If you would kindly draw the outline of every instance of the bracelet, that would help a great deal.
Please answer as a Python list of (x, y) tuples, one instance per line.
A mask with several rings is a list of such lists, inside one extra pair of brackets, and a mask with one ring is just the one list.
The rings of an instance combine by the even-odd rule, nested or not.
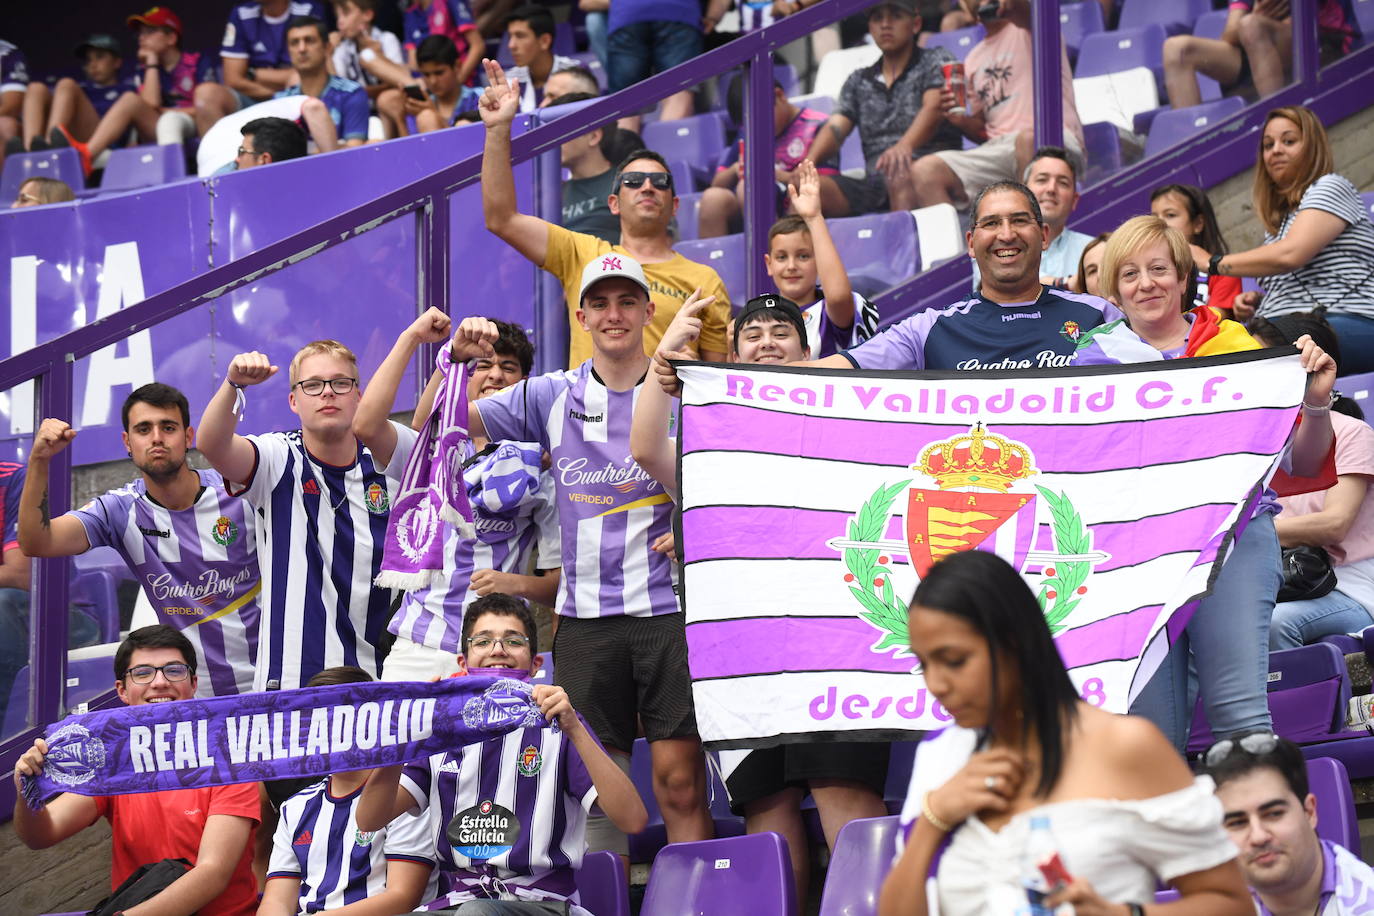
[(1208, 272), (1210, 276), (1218, 276), (1222, 275), (1220, 267), (1224, 255), (1220, 254), (1213, 254), (1210, 259)]
[(922, 797), (921, 811), (922, 815), (933, 826), (943, 833), (949, 833), (953, 830), (953, 826), (948, 824), (937, 817), (933, 812), (929, 803), (929, 792)]
[(1327, 404), (1318, 406), (1308, 404), (1304, 399), (1301, 406), (1304, 410), (1318, 413), (1325, 412), (1329, 412), (1339, 396), (1333, 391)]
[(226, 378), (226, 382), (233, 388), (239, 391), (244, 391), (246, 386), (232, 381)]

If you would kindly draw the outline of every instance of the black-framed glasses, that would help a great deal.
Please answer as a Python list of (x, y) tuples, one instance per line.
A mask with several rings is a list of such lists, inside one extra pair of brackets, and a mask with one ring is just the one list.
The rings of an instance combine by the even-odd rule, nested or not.
[(359, 381), (354, 378), (343, 377), (325, 380), (321, 379), (306, 379), (295, 384), (305, 395), (318, 396), (324, 392), (326, 385), (335, 395), (344, 395), (353, 391)]
[(1211, 768), (1227, 758), (1237, 747), (1253, 755), (1261, 755), (1269, 753), (1278, 745), (1279, 737), (1272, 733), (1260, 733), (1247, 734), (1238, 738), (1227, 738), (1218, 741), (1204, 752), (1203, 761), (1205, 766)]
[(124, 677), (139, 685), (150, 684), (156, 677), (160, 671), (168, 682), (178, 682), (186, 680), (192, 673), (191, 666), (183, 662), (167, 663), (161, 666), (139, 665), (131, 667), (124, 672)]
[(651, 172), (634, 171), (622, 173), (620, 177), (620, 186), (634, 190), (640, 188), (647, 179), (655, 190), (670, 190), (673, 186), (672, 174), (668, 172)]
[(502, 644), (506, 650), (511, 651), (526, 648), (529, 644), (529, 639), (523, 636), (513, 635), (501, 637), (493, 637), (480, 635), (471, 637), (468, 642), (470, 648), (486, 649), (498, 644)]

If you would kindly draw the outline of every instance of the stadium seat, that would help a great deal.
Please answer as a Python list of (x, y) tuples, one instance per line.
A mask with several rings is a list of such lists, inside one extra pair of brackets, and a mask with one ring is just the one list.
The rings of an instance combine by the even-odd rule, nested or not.
[(54, 178), (65, 182), (75, 191), (84, 190), (85, 183), (78, 153), (69, 147), (44, 151), (12, 154), (4, 159), (3, 171), (0, 175), (0, 206), (8, 207), (17, 198), (19, 189), (25, 180), (38, 177)]
[(967, 248), (957, 210), (951, 204), (939, 204), (910, 211), (915, 221), (918, 251), (920, 259), (920, 269), (924, 271), (948, 260), (961, 256), (966, 256)]
[(1162, 46), (1166, 37), (1165, 29), (1156, 22), (1136, 28), (1123, 28), (1110, 32), (1102, 32), (1084, 37), (1074, 74), (1077, 79), (1121, 72), (1145, 66), (1156, 78), (1156, 87), (1163, 84)]
[(970, 27), (933, 33), (927, 37), (925, 48), (944, 47), (959, 61), (963, 61), (973, 47), (983, 40), (986, 34), (983, 24), (976, 24)]
[(914, 219), (908, 210), (828, 220), (830, 231), (854, 289), (870, 298), (918, 273), (920, 264)]
[[(1372, 219), (1374, 219), (1374, 192), (1365, 192), (1360, 195), (1363, 202)], [(1374, 2), (1374, 0), (1368, 0), (1368, 2)]]
[(1086, 163), (1082, 182), (1084, 186), (1090, 186), (1104, 179), (1122, 168), (1122, 151), (1117, 125), (1109, 120), (1083, 124)]
[(1328, 757), (1320, 757), (1307, 759), (1307, 770), (1309, 781), (1309, 791), (1315, 795), (1317, 804), (1317, 831), (1320, 837), (1344, 847), (1358, 856), (1361, 852), (1360, 833), (1351, 784), (1345, 766), (1338, 760)]
[(163, 184), (186, 177), (185, 153), (181, 145), (149, 145), (112, 150), (101, 181), (101, 191), (109, 191), (139, 188)]
[(582, 907), (598, 916), (631, 916), (627, 879), (622, 861), (618, 855), (609, 851), (587, 852), (575, 876)]
[(723, 112), (708, 112), (677, 120), (661, 121), (644, 125), (641, 133), (645, 148), (661, 151), (671, 151), (672, 157), (686, 160), (699, 180), (712, 169), (720, 153), (727, 146), (727, 118)]
[(551, 648), (543, 648), (539, 654), (543, 656), (543, 665), (532, 677), (532, 682), (537, 685), (540, 684), (554, 684), (554, 658)]
[(118, 598), (118, 579), (107, 570), (83, 570), (71, 579), (70, 594), (71, 604), (97, 622), (100, 628), (100, 639), (102, 643), (118, 642), (120, 632), (120, 610)]
[(554, 37), (551, 50), (555, 55), (570, 56), (577, 52), (573, 22), (569, 21), (556, 23)]
[(844, 825), (838, 836), (827, 873), (819, 912), (821, 916), (873, 916), (877, 911), (878, 894), (890, 868), (895, 848), (895, 838), (900, 826), (898, 816), (854, 820)]
[(591, 71), (596, 79), (601, 91), (604, 93), (608, 87), (608, 78), (604, 68), (594, 52), (587, 51), (566, 55), (578, 61), (580, 65)]
[[(113, 656), (92, 657), (67, 661), (65, 705), (67, 710), (95, 699), (104, 693), (114, 689)], [(27, 700), (30, 689), (30, 666), (24, 665), (16, 674), (6, 708), (3, 727), (0, 731), (0, 738), (14, 735), (26, 728)]]
[(1145, 146), (1145, 156), (1151, 156), (1177, 144), (1242, 110), (1246, 105), (1240, 97), (1231, 97), (1186, 108), (1162, 111), (1152, 121)]
[[(1074, 79), (1075, 100), (1080, 122), (1086, 125), (1098, 122), (1108, 122), (1126, 131), (1134, 131), (1136, 115), (1159, 108), (1159, 82), (1154, 71), (1144, 65), (1130, 69)], [(1109, 36), (1115, 33), (1103, 33), (1087, 38), (1078, 66), (1083, 66), (1089, 43), (1104, 35)]]
[[(1194, 37), (1220, 40), (1229, 14), (1227, 9), (1208, 11), (1197, 18), (1192, 33)], [(1212, 101), (1222, 97), (1222, 90), (1215, 80), (1198, 72), (1197, 77), (1201, 101)]]
[(1150, 25), (1158, 25), (1171, 35), (1190, 32), (1198, 18), (1212, 9), (1211, 0), (1124, 0), (1118, 24), (1118, 30), (1141, 28)]
[(715, 238), (681, 242), (674, 246), (676, 251), (690, 260), (707, 265), (717, 272), (732, 295), (732, 303), (737, 308), (742, 307), (746, 299), (746, 247), (742, 233)]
[(678, 157), (665, 157), (668, 163), (668, 167), (673, 176), (675, 192), (680, 196), (684, 193), (695, 193), (699, 183), (705, 184), (702, 180), (709, 176), (714, 166), (699, 169), (686, 158)]
[[(1336, 388), (1341, 394), (1354, 400), (1366, 414), (1367, 420), (1374, 419), (1374, 372), (1354, 375), (1341, 376), (1336, 383)], [(1374, 206), (1374, 202), (1369, 199), (1374, 196), (1366, 194), (1366, 206)]]
[(899, 813), (905, 800), (909, 786), (916, 750), (920, 743), (919, 739), (910, 741), (895, 741), (891, 743), (888, 771), (884, 792), (884, 800), (892, 814)]
[(1357, 41), (1356, 47), (1374, 43), (1374, 0), (1352, 0), (1350, 5), (1353, 9), (1357, 30), (1363, 38)]
[(813, 88), (814, 93), (837, 97), (847, 77), (855, 70), (872, 64), (881, 56), (881, 52), (874, 44), (865, 44), (852, 48), (843, 48), (830, 51), (819, 62)]
[(678, 229), (678, 240), (693, 240), (699, 238), (699, 212), (702, 193), (698, 192), (679, 193), (679, 203), (676, 217)]
[(118, 581), (136, 581), (127, 564), (114, 548), (106, 546), (98, 546), (71, 558), (77, 574), (89, 570), (99, 570), (109, 572)]
[(840, 155), (840, 168), (842, 173), (858, 178), (862, 178), (866, 172), (866, 164), (859, 130), (855, 129), (850, 131), (841, 146)]
[[(631, 862), (636, 864), (651, 863), (667, 843), (666, 830), (653, 788), (651, 755), (647, 740), (640, 738), (635, 741), (631, 763), (630, 777), (645, 805), (648, 815), (648, 825), (645, 830), (628, 837)], [(729, 837), (742, 835), (744, 831), (743, 819), (730, 812), (728, 796), (715, 757), (707, 754), (707, 782), (708, 802), (717, 837)]]
[(1104, 28), (1101, 5), (1093, 0), (1078, 0), (1078, 2), (1064, 3), (1060, 8), (1060, 20), (1062, 37), (1071, 61), (1076, 61), (1083, 41), (1086, 36), (1102, 32)]
[[(785, 95), (790, 97), (800, 92), (800, 82), (795, 68), (790, 64), (784, 62), (774, 63), (773, 73), (775, 81), (782, 86)], [(736, 69), (728, 71), (720, 76), (715, 95), (715, 102), (712, 107), (714, 111), (728, 112), (728, 101), (730, 88), (736, 78), (740, 77), (741, 71)]]
[(787, 844), (780, 835), (769, 831), (750, 835), (665, 846), (655, 859), (641, 910), (642, 916), (681, 916), (685, 914), (709, 914), (748, 913), (752, 916), (794, 916), (796, 907), (794, 883)]

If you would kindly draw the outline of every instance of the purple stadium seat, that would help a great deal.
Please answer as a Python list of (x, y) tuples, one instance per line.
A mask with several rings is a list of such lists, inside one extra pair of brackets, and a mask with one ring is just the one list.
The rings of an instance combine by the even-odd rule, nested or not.
[(682, 242), (674, 246), (675, 250), (686, 258), (709, 266), (719, 274), (731, 296), (734, 307), (741, 308), (746, 299), (746, 261), (747, 253), (742, 234), (734, 234), (717, 238)]
[(1079, 78), (1109, 74), (1141, 67), (1147, 67), (1155, 76), (1157, 86), (1163, 86), (1162, 47), (1167, 33), (1161, 25), (1153, 23), (1137, 28), (1123, 29), (1089, 35), (1083, 39), (1074, 75)]
[(1122, 156), (1119, 133), (1115, 124), (1105, 121), (1083, 124), (1086, 164), (1083, 179), (1083, 186), (1090, 186), (1104, 179), (1122, 168)]
[(1161, 25), (1169, 35), (1180, 34), (1191, 31), (1196, 20), (1213, 7), (1209, 0), (1125, 0), (1118, 23), (1119, 29), (1134, 29), (1153, 24)]
[[(1374, 192), (1365, 192), (1360, 195), (1367, 211), (1369, 212), (1371, 219), (1374, 219)], [(1374, 3), (1374, 0), (1366, 0), (1366, 2)]]
[(71, 558), (77, 573), (89, 570), (100, 570), (108, 572), (119, 581), (135, 581), (134, 577), (124, 560), (114, 548), (103, 546), (99, 546)]
[(691, 843), (672, 844), (664, 848), (655, 859), (641, 910), (642, 916), (681, 916), (686, 913), (699, 914), (748, 913), (752, 916), (794, 916), (796, 909), (795, 892), (787, 842), (777, 833), (765, 832), (750, 835)]
[(608, 78), (604, 68), (594, 53), (589, 51), (565, 55), (576, 60), (583, 66), (590, 70), (596, 78), (601, 91), (605, 92), (608, 87)]
[(120, 632), (120, 611), (117, 587), (118, 579), (107, 570), (84, 570), (75, 575), (70, 584), (70, 598), (71, 604), (96, 621), (100, 628), (100, 639), (102, 643), (118, 642)]
[(697, 187), (699, 175), (698, 171), (690, 161), (682, 157), (664, 156), (667, 160), (669, 169), (673, 176), (674, 184), (674, 189), (678, 194), (695, 192)]
[(140, 188), (163, 184), (186, 177), (186, 163), (184, 149), (179, 145), (147, 145), (128, 148), (111, 150), (101, 182), (101, 191), (108, 191)]
[[(1350, 682), (1343, 655), (1332, 644), (1318, 643), (1302, 647), (1271, 652), (1269, 658), (1268, 701), (1275, 733), (1300, 744), (1323, 741), (1336, 736), (1344, 730), (1344, 718), (1350, 695)], [(1188, 746), (1189, 754), (1204, 751), (1214, 740), (1202, 711), (1200, 698)]]
[(1356, 47), (1374, 43), (1374, 0), (1353, 0), (1350, 4), (1353, 8), (1357, 29), (1363, 38), (1357, 40)]
[[(630, 772), (631, 778), (645, 805), (648, 815), (648, 825), (644, 831), (629, 836), (630, 862), (638, 864), (653, 862), (657, 853), (667, 845), (666, 833), (661, 814), (652, 786), (652, 769), (650, 749), (647, 740), (640, 738), (635, 741)], [(713, 758), (708, 757), (707, 770), (707, 788), (709, 805), (717, 837), (729, 837), (742, 835), (744, 831), (743, 819), (734, 815), (730, 810), (727, 792)]]
[(1359, 856), (1361, 852), (1360, 833), (1351, 784), (1345, 766), (1338, 760), (1328, 757), (1320, 757), (1307, 759), (1307, 770), (1309, 781), (1309, 790), (1316, 796), (1318, 821), (1317, 832), (1322, 838), (1342, 846)]
[(679, 193), (679, 203), (677, 212), (678, 240), (693, 240), (699, 238), (699, 211), (702, 193), (698, 192)]
[(554, 684), (554, 658), (551, 648), (542, 647), (539, 654), (543, 656), (543, 666), (532, 676), (532, 682), (537, 685), (542, 684)]
[(570, 56), (576, 52), (576, 47), (574, 27), (571, 21), (556, 23), (553, 43), (551, 49), (552, 53), (563, 56)]
[(1326, 643), (1334, 646), (1342, 655), (1359, 654), (1364, 652), (1364, 643), (1361, 637), (1343, 633), (1341, 634), (1333, 634), (1322, 637), (1319, 642)]
[(1102, 32), (1104, 28), (1101, 5), (1093, 0), (1078, 0), (1078, 2), (1064, 3), (1060, 8), (1061, 35), (1071, 60), (1076, 60), (1085, 36)]
[(582, 865), (577, 871), (576, 878), (581, 905), (596, 916), (631, 916), (627, 877), (620, 857), (609, 850), (584, 854)]
[[(79, 704), (93, 700), (101, 694), (114, 689), (113, 660), (112, 655), (68, 661), (65, 705), (69, 710)], [(30, 667), (26, 664), (16, 674), (6, 708), (3, 727), (0, 731), (0, 737), (11, 736), (23, 730), (26, 725), (27, 709), (27, 699), (30, 688)]]
[(895, 838), (900, 826), (898, 816), (852, 820), (841, 829), (831, 858), (819, 911), (820, 916), (873, 916), (877, 911), (877, 898), (883, 882), (890, 868), (895, 847)]
[(926, 48), (945, 47), (958, 61), (963, 61), (973, 47), (983, 40), (986, 33), (984, 27), (980, 24), (976, 24), (970, 27), (934, 33), (927, 38)]
[(847, 218), (829, 220), (828, 224), (843, 263), (856, 290), (870, 297), (919, 273), (920, 260), (914, 220), (906, 210)]
[(727, 145), (727, 118), (723, 112), (709, 112), (673, 121), (662, 121), (643, 125), (642, 138), (646, 148), (687, 160), (699, 175), (713, 167), (720, 153)]
[(54, 178), (65, 182), (75, 191), (83, 191), (85, 184), (79, 156), (75, 150), (68, 147), (54, 150), (13, 154), (4, 159), (3, 172), (0, 176), (0, 205), (7, 207), (16, 199), (20, 186), (28, 179), (38, 177)]
[(1232, 97), (1181, 109), (1162, 111), (1153, 119), (1145, 146), (1145, 156), (1150, 156), (1179, 143), (1242, 110), (1246, 104), (1240, 97)]
[[(1197, 18), (1192, 33), (1194, 37), (1219, 40), (1230, 12), (1226, 9), (1208, 11)], [(1221, 88), (1215, 80), (1199, 73), (1197, 79), (1202, 101), (1212, 101), (1222, 97)]]

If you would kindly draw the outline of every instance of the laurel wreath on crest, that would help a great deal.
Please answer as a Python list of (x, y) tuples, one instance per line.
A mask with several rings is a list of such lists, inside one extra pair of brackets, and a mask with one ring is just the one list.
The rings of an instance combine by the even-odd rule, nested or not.
[[(1037, 597), (1052, 635), (1064, 629), (1062, 623), (1080, 602), (1079, 591), (1092, 571), (1092, 564), (1085, 560), (1059, 561), (1046, 569), (1054, 571), (1042, 579)], [(1062, 554), (1085, 554), (1092, 548), (1090, 535), (1080, 515), (1064, 492), (1056, 493), (1038, 485), (1037, 489), (1044, 498), (1050, 509), (1056, 550)]]

